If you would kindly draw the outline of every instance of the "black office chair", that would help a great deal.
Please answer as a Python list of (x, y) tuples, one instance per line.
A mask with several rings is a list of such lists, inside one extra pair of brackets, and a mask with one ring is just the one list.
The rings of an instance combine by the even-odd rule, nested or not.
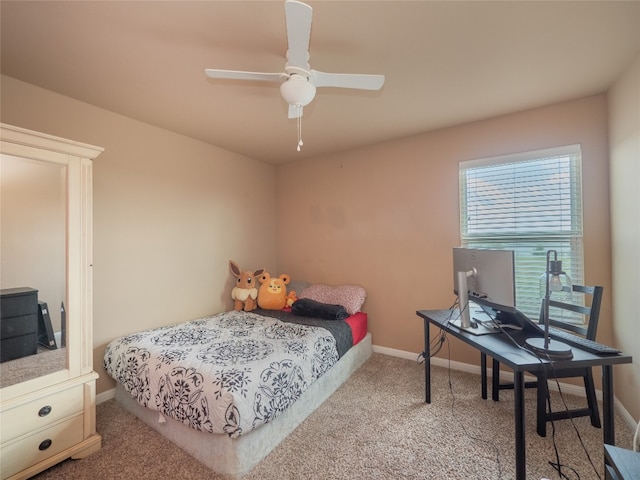
[[(555, 368), (531, 373), (536, 376), (537, 380), (532, 382), (525, 382), (525, 388), (537, 388), (537, 433), (542, 437), (546, 436), (546, 423), (552, 420), (558, 420), (583, 416), (590, 416), (592, 425), (601, 429), (601, 425), (591, 366), (584, 368), (571, 368), (563, 369)], [(554, 300), (550, 300), (550, 306), (586, 315), (587, 321), (586, 326), (572, 324), (550, 318), (549, 325), (586, 337), (591, 340), (596, 340), (596, 335), (603, 290), (602, 286), (589, 286), (573, 285), (573, 292), (592, 295), (591, 306), (585, 306), (569, 304)], [(549, 396), (547, 380), (549, 378), (563, 378), (582, 377), (584, 382), (587, 400), (587, 407), (578, 409), (553, 412), (548, 410), (547, 400)], [(513, 383), (500, 384), (499, 375), (499, 362), (493, 358), (492, 371), (492, 400), (499, 400), (499, 390), (506, 389), (513, 389)], [(486, 357), (482, 361), (486, 366)]]

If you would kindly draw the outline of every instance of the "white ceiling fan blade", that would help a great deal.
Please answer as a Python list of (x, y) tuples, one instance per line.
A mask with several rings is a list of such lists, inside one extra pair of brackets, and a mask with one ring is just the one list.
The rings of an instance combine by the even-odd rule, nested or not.
[(345, 74), (327, 73), (311, 70), (311, 82), (317, 87), (333, 87), (372, 90), (379, 90), (383, 85), (385, 81), (385, 75), (355, 74)]
[(313, 11), (312, 7), (297, 0), (285, 0), (285, 13), (287, 40), (286, 64), (284, 73), (268, 73), (244, 71), (215, 69), (205, 69), (205, 73), (209, 78), (240, 80), (280, 82), (281, 95), (288, 104), (288, 119), (297, 119), (298, 127), (298, 151), (302, 145), (301, 130), (301, 119), (303, 115), (303, 108), (313, 100), (317, 87), (331, 87), (368, 90), (377, 90), (381, 89), (385, 81), (384, 75), (326, 73), (312, 70), (309, 64), (309, 48), (311, 32)]
[(298, 118), (303, 116), (303, 107), (296, 105), (289, 105), (288, 112), (288, 117), (289, 119), (293, 119)]
[(311, 32), (312, 14), (312, 7), (296, 0), (287, 0), (285, 3), (285, 11), (287, 34), (288, 47), (287, 56), (287, 67), (294, 67), (305, 70), (309, 70), (308, 59), (309, 61), (309, 45)]
[(278, 82), (287, 77), (286, 73), (266, 73), (230, 70), (212, 69), (205, 69), (205, 73), (209, 78), (228, 79), (250, 80)]

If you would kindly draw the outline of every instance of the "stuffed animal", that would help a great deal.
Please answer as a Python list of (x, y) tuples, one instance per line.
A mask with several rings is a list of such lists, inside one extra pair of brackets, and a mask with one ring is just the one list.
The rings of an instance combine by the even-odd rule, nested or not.
[(243, 310), (248, 312), (256, 309), (256, 300), (258, 295), (258, 291), (256, 282), (256, 278), (264, 273), (264, 269), (259, 269), (254, 272), (248, 271), (242, 271), (240, 267), (230, 259), (229, 264), (232, 274), (237, 278), (236, 282), (236, 286), (232, 289), (231, 296), (234, 301), (234, 308), (237, 312)]
[[(261, 284), (258, 294), (258, 306), (263, 309), (274, 310), (280, 310), (286, 307), (287, 303), (290, 298), (287, 295), (286, 285), (290, 282), (290, 276), (283, 274), (276, 278), (272, 278), (268, 272), (264, 272), (258, 279)], [(295, 291), (291, 293), (295, 296)]]
[(296, 292), (297, 291), (289, 291), (287, 295), (286, 305), (289, 307), (291, 307), (295, 301), (299, 300), (298, 299)]

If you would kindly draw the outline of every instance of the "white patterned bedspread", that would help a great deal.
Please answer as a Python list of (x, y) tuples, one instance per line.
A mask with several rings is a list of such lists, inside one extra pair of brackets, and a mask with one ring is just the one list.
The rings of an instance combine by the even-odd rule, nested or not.
[(214, 316), (125, 336), (110, 343), (105, 351), (104, 365), (108, 373), (117, 381), (142, 405), (160, 412), (195, 429), (213, 433), (224, 433), (234, 438), (246, 433), (275, 418), (297, 400), (310, 384), (323, 375), (339, 358), (334, 337), (326, 329), (286, 322), (252, 313), (232, 311)]

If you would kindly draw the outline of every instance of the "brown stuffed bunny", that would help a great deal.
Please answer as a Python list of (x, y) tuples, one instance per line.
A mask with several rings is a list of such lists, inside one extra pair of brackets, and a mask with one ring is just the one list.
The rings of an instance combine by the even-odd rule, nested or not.
[(230, 260), (229, 264), (231, 272), (237, 279), (236, 286), (232, 289), (231, 296), (234, 301), (234, 308), (237, 312), (243, 310), (248, 312), (256, 309), (256, 300), (258, 295), (258, 291), (256, 285), (256, 278), (264, 273), (264, 269), (259, 269), (254, 272), (248, 271), (242, 271), (236, 263)]

